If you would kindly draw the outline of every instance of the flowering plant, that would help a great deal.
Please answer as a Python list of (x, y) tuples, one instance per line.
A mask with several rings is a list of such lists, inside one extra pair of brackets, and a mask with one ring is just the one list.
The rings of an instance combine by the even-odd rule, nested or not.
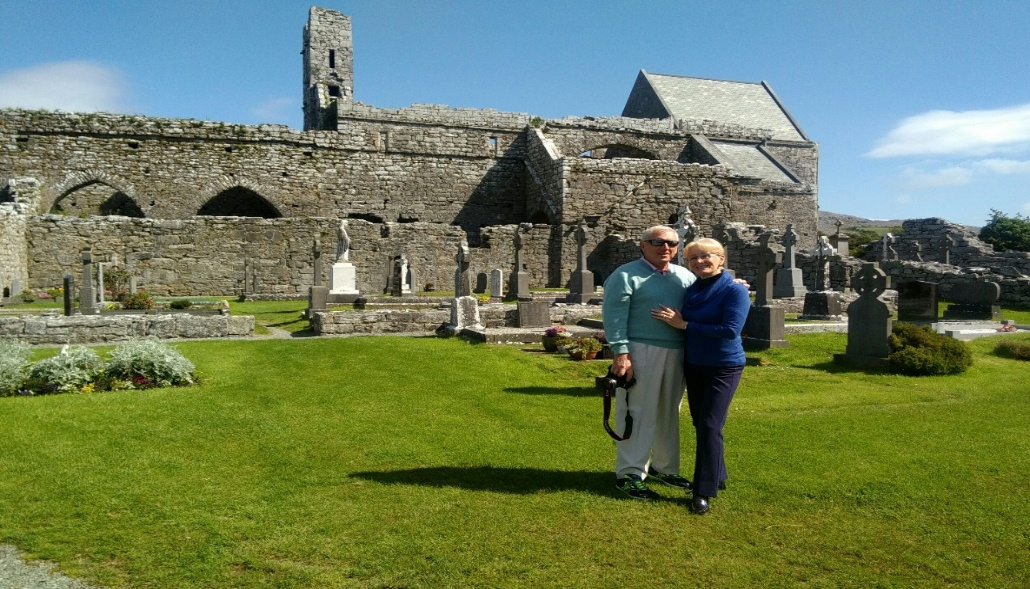
[(602, 344), (608, 344), (604, 331), (597, 331), (590, 336), (597, 340)]
[(545, 329), (545, 335), (553, 337), (562, 335), (567, 333), (568, 331), (564, 326), (559, 325)]

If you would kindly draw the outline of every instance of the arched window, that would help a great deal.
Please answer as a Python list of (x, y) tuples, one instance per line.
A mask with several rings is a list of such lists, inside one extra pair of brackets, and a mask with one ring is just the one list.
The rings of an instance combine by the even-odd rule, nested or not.
[(252, 190), (240, 186), (236, 186), (222, 191), (213, 197), (201, 207), (197, 214), (203, 216), (234, 216), (247, 217), (278, 218), (282, 216), (276, 208), (260, 195)]
[(124, 193), (108, 185), (98, 181), (92, 181), (69, 190), (55, 201), (49, 212), (53, 214), (69, 215), (82, 217), (103, 215), (116, 215), (141, 218), (145, 216), (142, 210), (134, 200)]

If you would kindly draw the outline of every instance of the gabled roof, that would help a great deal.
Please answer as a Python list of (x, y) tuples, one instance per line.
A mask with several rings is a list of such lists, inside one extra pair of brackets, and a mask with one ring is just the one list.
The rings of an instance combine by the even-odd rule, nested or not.
[(808, 141), (807, 136), (779, 100), (767, 83), (748, 83), (649, 73), (641, 69), (622, 116), (645, 118), (663, 118), (672, 117), (678, 120), (708, 120), (751, 128), (767, 129), (772, 131), (772, 140)]

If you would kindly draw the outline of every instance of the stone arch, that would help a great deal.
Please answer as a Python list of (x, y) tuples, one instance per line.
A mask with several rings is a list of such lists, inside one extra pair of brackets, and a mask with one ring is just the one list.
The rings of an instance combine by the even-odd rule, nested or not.
[(658, 160), (658, 156), (651, 152), (641, 148), (623, 143), (613, 143), (611, 144), (603, 144), (588, 148), (578, 153), (579, 157), (588, 157), (596, 159), (628, 158)]
[(220, 179), (217, 183), (201, 193), (199, 197), (189, 205), (188, 214), (207, 216), (233, 216), (275, 218), (283, 217), (282, 199), (272, 190), (257, 183), (242, 179), (227, 176)]
[(142, 218), (147, 216), (137, 201), (135, 190), (131, 183), (103, 171), (85, 170), (71, 173), (49, 191), (47, 197), (40, 204), (39, 212), (80, 216), (93, 216), (116, 215)]

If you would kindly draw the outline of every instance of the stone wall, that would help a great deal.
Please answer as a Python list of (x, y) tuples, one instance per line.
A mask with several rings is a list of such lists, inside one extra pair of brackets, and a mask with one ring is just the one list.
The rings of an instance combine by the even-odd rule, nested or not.
[(254, 318), (250, 316), (200, 315), (185, 313), (158, 314), (77, 315), (71, 316), (52, 315), (36, 316), (27, 315), (18, 317), (0, 316), (0, 338), (13, 338), (28, 344), (82, 344), (114, 342), (150, 337), (162, 339), (177, 338), (216, 338), (250, 336), (254, 328)]
[[(25, 234), (26, 228), (26, 216), (20, 213), (16, 206), (12, 203), (2, 203), (0, 207), (0, 293), (5, 289), (11, 291), (16, 283), (23, 289), (29, 287), (29, 277)], [(13, 297), (21, 293), (15, 292), (8, 292), (9, 296)]]

